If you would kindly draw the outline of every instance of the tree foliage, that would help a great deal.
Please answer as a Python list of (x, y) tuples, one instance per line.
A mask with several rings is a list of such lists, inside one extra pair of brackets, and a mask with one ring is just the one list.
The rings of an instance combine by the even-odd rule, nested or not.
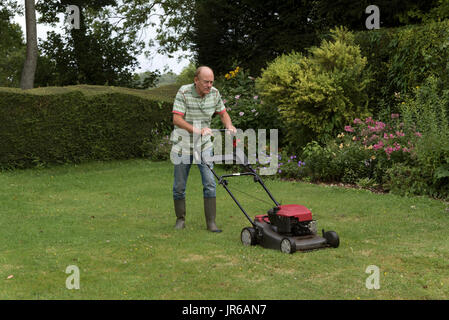
[[(185, 0), (179, 1), (161, 0), (161, 7), (164, 13), (156, 38), (161, 46), (159, 51), (170, 54), (178, 50), (191, 50), (196, 63), (209, 65), (217, 72), (224, 73), (233, 65), (239, 65), (257, 75), (267, 62), (282, 54), (292, 51), (304, 52), (309, 47), (319, 44), (322, 38), (328, 35), (328, 30), (342, 25), (351, 30), (366, 30), (365, 22), (369, 15), (364, 11), (372, 3), (367, 0), (339, 0), (330, 2), (326, 0), (270, 0), (266, 1), (246, 0)], [(413, 0), (405, 2), (400, 0), (380, 0), (375, 3), (380, 9), (381, 29), (423, 22), (422, 18), (412, 16), (416, 10), (422, 15), (429, 13), (436, 7), (447, 0)], [(445, 12), (442, 4), (439, 12)]]
[(276, 0), (265, 1), (249, 0), (201, 0), (196, 2), (191, 39), (196, 58), (199, 64), (205, 64), (210, 66), (218, 73), (226, 72), (232, 65), (238, 65), (255, 74), (269, 61), (282, 54), (295, 50), (301, 50), (314, 44), (316, 37), (313, 28), (313, 23), (309, 20), (312, 1)]
[(23, 41), (23, 34), (20, 25), (11, 22), (12, 18), (20, 9), (15, 2), (5, 2), (0, 5), (0, 86), (18, 86), (20, 81), (20, 73), (22, 69), (23, 61), (25, 54), (25, 49)]
[(67, 5), (77, 5), (80, 10), (80, 29), (66, 27), (63, 35), (55, 32), (50, 32), (46, 41), (41, 44), (41, 49), (45, 56), (40, 59), (40, 65), (38, 79), (42, 85), (65, 85), (81, 83), (90, 84), (129, 86), (133, 86), (133, 71), (138, 63), (136, 58), (145, 44), (137, 39), (137, 32), (126, 32), (126, 27), (109, 19), (109, 15), (114, 8), (118, 7), (118, 2), (114, 0), (102, 0), (98, 1), (88, 0), (54, 0), (40, 3), (38, 7), (42, 14), (41, 22), (54, 23), (58, 22), (57, 12), (64, 12)]
[(421, 20), (413, 18), (410, 13), (416, 10), (422, 13), (428, 12), (437, 5), (438, 0), (412, 0), (408, 1), (396, 0), (379, 0), (374, 2), (367, 0), (339, 0), (333, 1), (317, 0), (312, 2), (314, 7), (312, 19), (316, 22), (316, 27), (323, 31), (328, 30), (337, 26), (344, 26), (353, 31), (360, 30), (366, 30), (365, 21), (369, 15), (365, 11), (368, 6), (374, 4), (380, 9), (380, 28), (385, 28), (398, 27), (407, 24), (413, 24), (421, 22)]

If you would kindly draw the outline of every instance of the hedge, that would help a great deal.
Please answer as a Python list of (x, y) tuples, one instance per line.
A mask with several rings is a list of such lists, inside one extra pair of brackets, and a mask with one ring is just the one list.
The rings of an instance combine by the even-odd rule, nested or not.
[(45, 164), (78, 163), (83, 161), (137, 158), (147, 156), (155, 144), (172, 130), (172, 121), (170, 115), (173, 100), (171, 96), (155, 98), (150, 91), (98, 86), (73, 86), (69, 87), (42, 88), (25, 91), (9, 88), (0, 88), (0, 168), (25, 168)]

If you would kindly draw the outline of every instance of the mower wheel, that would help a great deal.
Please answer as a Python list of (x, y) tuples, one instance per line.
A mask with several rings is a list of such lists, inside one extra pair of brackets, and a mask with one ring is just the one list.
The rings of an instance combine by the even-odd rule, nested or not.
[(256, 231), (254, 228), (250, 227), (247, 227), (243, 229), (241, 233), (241, 241), (243, 245), (247, 246), (251, 246), (256, 245), (257, 242), (256, 237)]
[(293, 239), (289, 238), (283, 238), (281, 242), (280, 243), (280, 251), (284, 253), (291, 254), (295, 252), (296, 252), (296, 243)]
[(329, 245), (332, 247), (337, 248), (339, 245), (339, 238), (338, 234), (334, 231), (328, 231), (324, 232), (324, 237)]

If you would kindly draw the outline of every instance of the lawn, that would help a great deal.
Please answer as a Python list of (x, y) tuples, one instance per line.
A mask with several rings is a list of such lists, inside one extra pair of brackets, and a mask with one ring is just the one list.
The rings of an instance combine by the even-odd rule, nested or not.
[[(168, 162), (152, 162), (145, 160), (98, 162), (0, 173), (0, 244), (0, 299), (315, 299), (449, 299), (449, 242), (446, 237), (449, 226), (449, 207), (447, 203), (422, 197), (409, 198), (355, 189), (267, 179), (266, 183), (278, 201), (284, 204), (297, 203), (309, 206), (318, 222), (318, 229), (337, 230), (341, 241), (340, 247), (290, 255), (259, 247), (244, 247), (240, 242), (240, 230), (250, 224), (223, 188), (217, 187), (217, 224), (224, 232), (216, 234), (206, 231), (203, 211), (201, 182), (198, 169), (192, 168), (187, 191), (187, 228), (175, 232), (172, 196), (172, 164)], [(231, 178), (229, 186), (255, 195), (257, 199), (235, 193), (251, 216), (264, 213), (272, 206), (259, 200), (268, 200), (263, 190), (248, 177)], [(370, 275), (364, 271), (371, 265), (379, 267), (379, 289), (368, 289), (364, 283)], [(67, 267), (73, 265), (79, 269), (79, 289), (67, 289), (66, 280), (71, 274), (65, 272)]]

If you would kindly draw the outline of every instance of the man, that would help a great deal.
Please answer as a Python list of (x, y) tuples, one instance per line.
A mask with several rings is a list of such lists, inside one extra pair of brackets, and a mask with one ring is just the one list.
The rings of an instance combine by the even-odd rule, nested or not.
[[(182, 161), (175, 163), (174, 168), (174, 175), (173, 194), (176, 219), (175, 229), (181, 229), (185, 227), (186, 208), (185, 197), (185, 192), (188, 176), (193, 159), (194, 153), (194, 147), (197, 148), (195, 141), (191, 141), (192, 136), (201, 138), (200, 152), (202, 152), (203, 157), (212, 155), (212, 143), (210, 137), (213, 131), (209, 128), (211, 119), (214, 114), (218, 114), (225, 128), (235, 133), (236, 129), (232, 124), (232, 122), (227, 112), (218, 90), (213, 87), (214, 77), (214, 73), (209, 67), (201, 66), (196, 71), (193, 84), (185, 85), (179, 89), (174, 102), (173, 112), (173, 123), (175, 127), (175, 131), (188, 132), (189, 136), (185, 139), (179, 141), (172, 136), (172, 153), (178, 156), (182, 153)], [(214, 176), (207, 166), (198, 159), (197, 164), (201, 174), (203, 188), (204, 210), (207, 229), (212, 232), (222, 232), (217, 227), (215, 223), (216, 213), (216, 185)], [(208, 164), (213, 168), (213, 163)], [(182, 136), (182, 132), (178, 136)]]

